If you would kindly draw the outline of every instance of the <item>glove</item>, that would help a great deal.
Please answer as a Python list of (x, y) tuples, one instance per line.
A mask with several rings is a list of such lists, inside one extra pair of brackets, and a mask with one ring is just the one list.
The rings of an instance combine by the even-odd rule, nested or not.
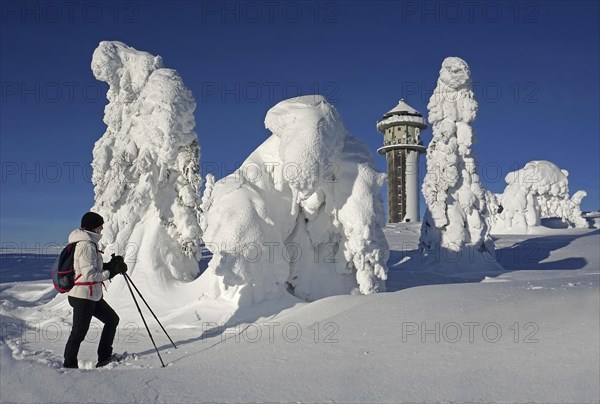
[(114, 270), (115, 265), (116, 263), (113, 258), (110, 262), (104, 263), (103, 264), (103, 270), (107, 270), (112, 273)]
[(104, 264), (103, 270), (109, 270), (110, 274), (109, 279), (111, 279), (115, 276), (121, 273), (125, 273), (127, 271), (127, 267), (122, 256), (116, 256), (113, 254), (110, 262)]
[(126, 263), (122, 260), (121, 261), (117, 261), (114, 271), (115, 271), (115, 274), (123, 274), (127, 272), (128, 268)]

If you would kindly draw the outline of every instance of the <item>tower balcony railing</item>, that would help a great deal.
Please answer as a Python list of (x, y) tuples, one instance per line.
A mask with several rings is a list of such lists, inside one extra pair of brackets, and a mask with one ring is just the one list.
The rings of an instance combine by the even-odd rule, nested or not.
[(384, 154), (390, 151), (400, 149), (412, 150), (416, 151), (420, 153), (426, 153), (427, 148), (421, 144), (400, 143), (394, 144), (386, 145), (377, 149), (378, 154)]

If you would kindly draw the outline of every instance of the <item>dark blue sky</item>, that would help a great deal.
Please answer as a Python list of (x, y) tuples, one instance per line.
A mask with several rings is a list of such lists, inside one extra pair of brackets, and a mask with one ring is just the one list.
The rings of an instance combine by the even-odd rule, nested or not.
[[(163, 56), (164, 66), (176, 69), (197, 100), (196, 119), (204, 174), (211, 170), (218, 178), (234, 170), (269, 134), (263, 123), (266, 111), (281, 99), (319, 92), (334, 102), (350, 132), (367, 142), (374, 154), (383, 141), (374, 123), (401, 98), (424, 114), (444, 57), (460, 56), (470, 65), (480, 112), (474, 124), (478, 138), (475, 148), (484, 185), (495, 192), (502, 192), (506, 173), (536, 159), (550, 160), (570, 172), (570, 192), (585, 189), (584, 211), (600, 208), (599, 82), (600, 12), (597, 1), (457, 1), (227, 1), (138, 1), (1, 2), (0, 45), (1, 105), (0, 125), (2, 170), (0, 204), (2, 245), (64, 243), (68, 231), (93, 204), (93, 187), (89, 179), (93, 145), (106, 129), (102, 122), (106, 85), (95, 80), (90, 69), (91, 54), (101, 40), (119, 40), (135, 48)], [(376, 156), (379, 169), (385, 170), (385, 158)], [(427, 143), (432, 136), (429, 128), (422, 136)]]

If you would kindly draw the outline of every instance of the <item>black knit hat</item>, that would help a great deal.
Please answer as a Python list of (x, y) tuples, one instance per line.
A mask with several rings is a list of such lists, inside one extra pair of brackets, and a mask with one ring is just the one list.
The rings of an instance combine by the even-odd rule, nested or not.
[(103, 225), (105, 220), (99, 214), (92, 212), (88, 212), (83, 215), (81, 222), (81, 228), (85, 230), (93, 230)]

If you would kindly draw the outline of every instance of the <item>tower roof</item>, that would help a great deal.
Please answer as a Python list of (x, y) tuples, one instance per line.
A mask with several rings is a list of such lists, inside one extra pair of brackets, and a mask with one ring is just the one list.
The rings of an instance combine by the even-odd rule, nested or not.
[(395, 107), (383, 115), (382, 119), (377, 122), (377, 128), (380, 132), (384, 132), (389, 127), (404, 124), (418, 127), (424, 130), (427, 126), (423, 117), (422, 114), (409, 105), (402, 98), (396, 107)]

